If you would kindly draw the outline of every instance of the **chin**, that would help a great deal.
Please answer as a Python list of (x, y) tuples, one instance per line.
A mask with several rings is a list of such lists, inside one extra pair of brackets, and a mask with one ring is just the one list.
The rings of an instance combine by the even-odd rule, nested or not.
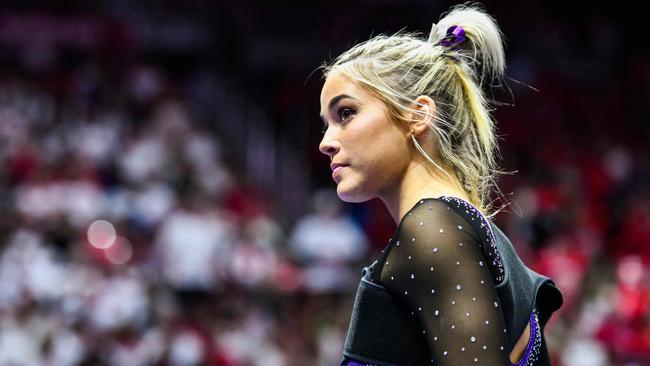
[(345, 202), (352, 203), (358, 203), (368, 201), (374, 197), (368, 191), (364, 190), (359, 187), (346, 187), (345, 183), (342, 180), (337, 186), (337, 194), (340, 199)]

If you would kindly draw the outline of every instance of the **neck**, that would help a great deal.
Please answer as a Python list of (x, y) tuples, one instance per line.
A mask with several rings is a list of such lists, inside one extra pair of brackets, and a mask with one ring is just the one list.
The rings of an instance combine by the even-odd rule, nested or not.
[(429, 162), (416, 159), (410, 163), (403, 177), (399, 182), (382, 193), (379, 197), (384, 203), (389, 211), (394, 221), (398, 224), (406, 213), (420, 200), (424, 198), (437, 198), (441, 196), (451, 196), (461, 198), (469, 202), (469, 197), (458, 180), (452, 169), (447, 169), (450, 178)]

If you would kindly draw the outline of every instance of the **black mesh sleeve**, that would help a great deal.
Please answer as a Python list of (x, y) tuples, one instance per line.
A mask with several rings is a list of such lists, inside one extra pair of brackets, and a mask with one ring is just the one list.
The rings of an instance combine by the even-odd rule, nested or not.
[(485, 259), (479, 237), (466, 220), (451, 209), (446, 202), (434, 199), (425, 199), (409, 211), (400, 224), (386, 255), (379, 275), (381, 283), (397, 296), (403, 299), (413, 313), (417, 315), (428, 344), (434, 365), (510, 365), (506, 347), (506, 331), (498, 297), (491, 274)]

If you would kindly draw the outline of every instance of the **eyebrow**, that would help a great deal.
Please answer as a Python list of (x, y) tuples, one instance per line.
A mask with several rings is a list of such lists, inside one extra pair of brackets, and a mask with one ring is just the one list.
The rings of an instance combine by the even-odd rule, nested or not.
[[(351, 99), (356, 100), (356, 98), (346, 94), (341, 94), (331, 99), (328, 105), (328, 110), (329, 110), (341, 100), (346, 99)], [(320, 116), (324, 123), (326, 123), (323, 115), (320, 115)]]

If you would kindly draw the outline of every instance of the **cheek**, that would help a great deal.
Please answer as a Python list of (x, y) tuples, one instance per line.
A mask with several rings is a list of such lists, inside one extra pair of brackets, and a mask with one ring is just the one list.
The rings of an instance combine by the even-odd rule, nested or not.
[(385, 140), (378, 140), (378, 142), (372, 151), (374, 156), (373, 161), (373, 173), (376, 178), (382, 177), (380, 178), (391, 180), (396, 178), (396, 176), (401, 176), (405, 169), (408, 162), (406, 149), (404, 149), (403, 141), (391, 139), (387, 139)]
[(409, 154), (408, 147), (402, 133), (396, 126), (389, 124), (389, 122), (381, 121), (384, 123), (378, 123), (374, 125), (378, 128), (368, 129), (364, 137), (365, 143), (358, 145), (360, 150), (357, 152), (363, 156), (364, 166), (361, 167), (366, 175), (378, 184), (387, 184), (401, 175), (407, 166)]

